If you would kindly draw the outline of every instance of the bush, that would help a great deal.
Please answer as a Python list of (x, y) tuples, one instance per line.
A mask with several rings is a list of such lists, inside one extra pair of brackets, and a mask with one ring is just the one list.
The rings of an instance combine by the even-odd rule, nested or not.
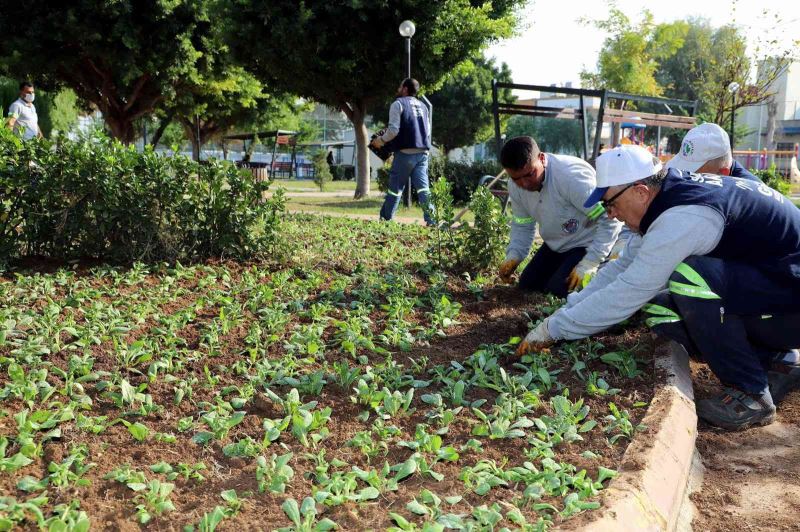
[[(430, 156), (428, 174), (432, 184), (442, 178), (446, 178), (451, 185), (451, 194), (456, 205), (467, 205), (481, 178), (485, 175), (497, 175), (501, 169), (500, 165), (494, 160), (477, 161), (473, 163), (458, 161), (451, 161), (442, 156)], [(389, 173), (390, 165), (384, 165), (384, 167), (378, 170), (378, 181), (379, 189), (383, 192), (388, 191)]]
[(768, 186), (776, 190), (782, 194), (787, 195), (791, 192), (791, 183), (778, 172), (774, 161), (769, 168), (761, 170), (752, 170), (753, 174), (758, 177)]
[(265, 202), (262, 196), (269, 184), (254, 181), (251, 176), (227, 162), (209, 161), (200, 165), (184, 157), (161, 157), (149, 149), (142, 153), (100, 135), (77, 141), (65, 141), (55, 144), (45, 140), (22, 141), (6, 132), (0, 132), (0, 188), (2, 195), (0, 222), (0, 252), (4, 260), (21, 255), (39, 255), (62, 259), (92, 257), (114, 262), (191, 260), (215, 256), (249, 258), (278, 251), (281, 247), (279, 224), (285, 201), (280, 193)]
[(320, 191), (324, 191), (325, 185), (334, 179), (333, 178), (327, 160), (327, 153), (323, 150), (317, 150), (312, 156), (312, 161), (314, 169), (314, 177), (313, 179), (315, 183), (319, 187)]
[(499, 263), (503, 256), (508, 229), (508, 221), (501, 209), (500, 204), (487, 188), (479, 187), (472, 196), (469, 206), (475, 217), (473, 224), (452, 228), (454, 216), (452, 185), (447, 179), (439, 179), (431, 186), (431, 202), (435, 210), (437, 222), (435, 237), (431, 246), (428, 250), (428, 260), (440, 269), (459, 273), (466, 272), (473, 274), (483, 271)]

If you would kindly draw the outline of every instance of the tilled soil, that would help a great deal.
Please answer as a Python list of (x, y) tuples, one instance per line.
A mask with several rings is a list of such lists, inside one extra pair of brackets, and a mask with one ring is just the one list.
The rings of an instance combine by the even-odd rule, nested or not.
[[(697, 447), (705, 467), (702, 488), (691, 496), (697, 511), (692, 527), (697, 532), (714, 531), (727, 532), (800, 530), (800, 389), (788, 395), (778, 407), (777, 420), (771, 425), (733, 433), (716, 429), (700, 421)], [(692, 366), (696, 398), (709, 397), (719, 392), (719, 383), (706, 366), (693, 362)]]
[[(50, 462), (60, 463), (74, 443), (88, 444), (90, 460), (97, 464), (83, 476), (91, 482), (88, 486), (49, 490), (50, 504), (68, 503), (76, 498), (92, 520), (93, 529), (118, 530), (138, 530), (132, 492), (123, 485), (102, 477), (116, 467), (127, 463), (151, 476), (148, 466), (160, 462), (196, 464), (203, 461), (205, 482), (177, 479), (172, 497), (176, 511), (153, 520), (145, 529), (178, 531), (222, 503), (219, 492), (230, 489), (250, 493), (238, 514), (222, 522), (218, 530), (272, 529), (288, 524), (280, 505), (288, 496), (300, 500), (312, 494), (312, 481), (303, 475), (315, 468), (307, 450), (294, 439), (272, 446), (266, 454), (293, 451), (295, 475), (285, 494), (258, 494), (254, 460), (224, 457), (220, 442), (204, 447), (190, 442), (191, 433), (178, 435), (178, 445), (154, 441), (137, 443), (120, 423), (95, 436), (67, 424), (60, 438), (44, 444), (43, 457), (14, 474), (0, 476), (0, 493), (25, 498), (15, 485), (24, 474), (42, 479)], [(543, 297), (526, 295), (511, 287), (497, 287), (487, 290), (483, 302), (453, 285), (453, 298), (464, 304), (456, 325), (448, 329), (446, 337), (395, 355), (398, 362), (428, 358), (427, 367), (463, 360), (484, 344), (498, 343), (526, 333), (528, 320), (522, 312), (527, 310), (534, 321), (542, 315)], [(486, 498), (468, 491), (458, 478), (463, 466), (488, 458), (511, 467), (526, 461), (520, 440), (484, 440), (484, 451), (479, 456), (468, 450), (457, 463), (439, 463), (435, 469), (446, 477), (441, 483), (416, 475), (401, 483), (398, 491), (388, 492), (376, 501), (359, 505), (351, 503), (321, 510), (344, 530), (383, 529), (392, 525), (387, 512), (394, 511), (410, 517), (404, 505), (426, 487), (440, 496), (463, 495), (465, 500), (448, 510), (458, 513), (469, 513), (472, 507), (519, 497), (517, 486), (495, 487)], [(391, 465), (404, 461), (412, 451), (395, 446), (398, 440), (413, 440), (416, 424), (425, 422), (425, 405), (416, 397), (414, 414), (396, 423), (403, 432), (389, 443), (389, 454), (368, 463), (363, 454), (345, 444), (366, 425), (355, 418), (364, 408), (350, 401), (351, 392), (329, 384), (316, 399), (320, 408), (332, 407), (331, 434), (315, 452), (324, 451), (327, 459), (340, 458), (351, 466), (380, 467), (386, 459)], [(648, 403), (653, 395), (652, 338), (634, 326), (595, 337), (609, 349), (621, 348), (634, 350), (644, 374), (634, 379), (622, 379), (596, 359), (584, 371), (600, 370), (614, 386), (624, 389), (611, 399), (631, 414), (631, 420), (637, 425), (647, 410), (635, 403)], [(559, 445), (556, 460), (573, 464), (595, 478), (600, 465), (615, 467), (626, 448), (624, 441), (610, 446), (599, 428), (584, 435), (586, 441)], [(143, 419), (152, 432), (174, 433), (177, 421), (197, 409), (188, 402), (172, 406), (173, 388), (157, 379), (148, 389), (156, 403), (166, 408)], [(226, 442), (249, 436), (258, 441), (263, 437), (262, 419), (279, 417), (280, 413), (270, 401), (249, 404), (244, 422), (233, 429)], [(234, 331), (225, 341), (228, 347), (222, 356), (189, 365), (188, 371), (203, 379), (203, 365), (231, 364), (244, 331)], [(457, 418), (446, 437), (446, 444), (458, 447), (472, 438), (472, 424)], [(562, 356), (563, 368), (558, 380), (570, 388), (573, 401), (584, 394), (586, 384), (570, 371), (570, 362)], [(608, 399), (587, 395), (583, 398), (591, 408), (591, 418), (600, 423), (607, 410)], [(118, 417), (119, 411), (106, 399), (96, 394), (91, 414)], [(111, 369), (117, 362), (102, 346), (95, 350), (96, 368)], [(0, 416), (0, 435), (14, 436), (12, 416)], [(1, 405), (6, 412), (18, 412), (23, 406), (10, 400)], [(198, 387), (194, 401), (212, 400), (212, 394)], [(184, 338), (190, 346), (197, 343), (196, 331), (187, 330)], [(591, 449), (601, 458), (585, 458), (581, 452)], [(475, 389), (476, 394), (485, 393), (490, 405), (496, 394)], [(507, 371), (513, 371), (513, 359), (504, 362)], [(541, 415), (547, 411), (547, 396), (543, 398)], [(187, 295), (180, 307), (193, 299)], [(142, 331), (131, 332), (131, 340)], [(199, 315), (201, 321), (214, 317)]]

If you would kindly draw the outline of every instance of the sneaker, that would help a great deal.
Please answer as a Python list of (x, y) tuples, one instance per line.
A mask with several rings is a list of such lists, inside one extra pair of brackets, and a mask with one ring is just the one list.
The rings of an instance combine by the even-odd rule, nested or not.
[(697, 416), (712, 425), (728, 430), (734, 431), (743, 430), (749, 427), (767, 425), (773, 423), (776, 409), (769, 391), (759, 396), (749, 394), (731, 387), (725, 387), (722, 394), (716, 398), (699, 400), (696, 406)]
[[(800, 388), (800, 363), (790, 359), (796, 359), (797, 357), (788, 357), (781, 353), (771, 364), (768, 374), (768, 378), (770, 393), (775, 403), (781, 402), (790, 391)], [(795, 353), (787, 353), (788, 356)]]

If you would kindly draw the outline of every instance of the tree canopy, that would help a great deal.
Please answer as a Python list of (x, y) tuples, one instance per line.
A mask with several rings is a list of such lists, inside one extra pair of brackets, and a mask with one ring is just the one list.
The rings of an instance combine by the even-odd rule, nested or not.
[[(134, 120), (150, 113), (162, 102), (190, 83), (200, 83), (202, 76), (197, 64), (201, 56), (208, 65), (220, 51), (220, 45), (213, 36), (207, 0), (78, 0), (57, 6), (44, 0), (28, 0), (24, 6), (25, 27), (20, 27), (19, 17), (0, 16), (0, 62), (9, 74), (19, 78), (29, 78), (47, 89), (62, 85), (73, 89), (80, 98), (95, 105), (102, 113), (113, 136), (125, 142), (132, 142), (136, 135)], [(21, 10), (18, 2), (0, 0), (0, 13), (11, 13)]]
[[(429, 96), (435, 110), (435, 119), (433, 123), (433, 142), (442, 146), (445, 153), (457, 147), (472, 145), (485, 140), (491, 136), (493, 123), (492, 104), (492, 79), (504, 82), (512, 82), (511, 71), (505, 63), (498, 66), (492, 61), (480, 57), (464, 62), (445, 78), (441, 87)], [(504, 101), (512, 102), (514, 98), (510, 89), (504, 89), (499, 97)]]
[(412, 41), (412, 73), (424, 86), (434, 86), (449, 72), (466, 59), (474, 56), (490, 42), (511, 35), (516, 23), (515, 10), (525, 0), (447, 0), (439, 2), (424, 0), (382, 0), (371, 2), (312, 0), (301, 2), (290, 0), (233, 0), (224, 4), (230, 29), (227, 39), (232, 52), (242, 64), (268, 85), (341, 109), (354, 124), (358, 153), (358, 181), (355, 197), (369, 194), (369, 168), (365, 119), (370, 111), (388, 113), (386, 109), (374, 109), (374, 105), (393, 94), (406, 73), (405, 44), (397, 29), (401, 21), (411, 18), (416, 24), (417, 32)]
[[(778, 46), (775, 33), (758, 40), (749, 50), (745, 28), (729, 25), (714, 28), (706, 19), (693, 18), (655, 25), (651, 15), (646, 9), (639, 23), (634, 23), (613, 5), (607, 20), (585, 21), (609, 32), (598, 58), (596, 72), (584, 71), (581, 76), (584, 86), (648, 95), (653, 95), (699, 101), (699, 119), (725, 125), (730, 119), (731, 113), (742, 107), (762, 103), (772, 96), (772, 84), (797, 55), (797, 42), (792, 46)], [(733, 81), (740, 86), (735, 98), (728, 88)], [(775, 14), (776, 25), (780, 26), (780, 14)]]

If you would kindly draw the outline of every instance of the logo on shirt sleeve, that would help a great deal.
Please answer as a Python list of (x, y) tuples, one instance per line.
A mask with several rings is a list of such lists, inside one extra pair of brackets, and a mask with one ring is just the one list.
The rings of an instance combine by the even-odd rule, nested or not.
[(573, 234), (577, 232), (579, 227), (579, 223), (577, 219), (573, 218), (562, 224), (562, 229), (565, 233), (569, 234)]

